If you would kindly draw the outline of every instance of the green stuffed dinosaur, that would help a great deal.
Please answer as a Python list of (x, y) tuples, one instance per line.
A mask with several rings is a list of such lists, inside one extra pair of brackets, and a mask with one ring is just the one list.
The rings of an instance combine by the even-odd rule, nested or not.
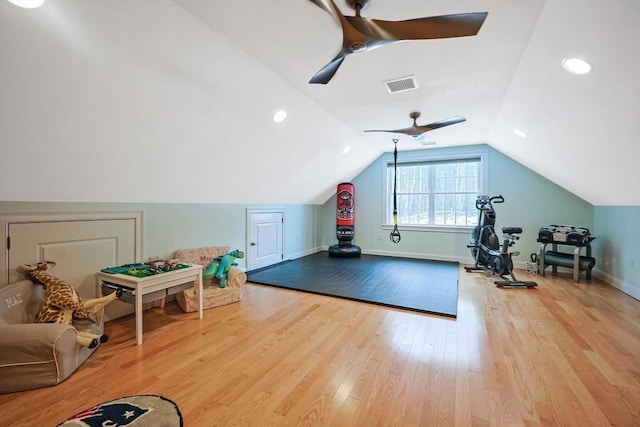
[(237, 266), (236, 259), (241, 259), (245, 257), (244, 251), (234, 250), (230, 252), (214, 259), (203, 272), (203, 279), (211, 279), (215, 277), (219, 279), (219, 287), (224, 289), (227, 285), (227, 274), (231, 266)]

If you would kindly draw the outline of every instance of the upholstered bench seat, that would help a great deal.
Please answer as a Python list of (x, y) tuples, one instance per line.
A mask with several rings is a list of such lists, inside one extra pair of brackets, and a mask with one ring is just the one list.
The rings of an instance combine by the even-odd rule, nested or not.
[[(203, 301), (204, 309), (207, 309), (237, 302), (242, 299), (242, 287), (246, 282), (247, 278), (245, 273), (237, 267), (232, 266), (228, 272), (227, 277), (227, 287), (220, 289), (218, 279), (214, 278), (209, 280), (205, 280), (203, 284)], [(230, 249), (228, 246), (214, 246), (189, 249), (182, 249), (175, 252), (174, 257), (184, 262), (202, 265), (204, 270), (215, 258), (229, 253)], [(197, 284), (192, 288), (176, 294), (176, 300), (183, 311), (188, 312), (194, 312), (198, 310), (198, 305)]]

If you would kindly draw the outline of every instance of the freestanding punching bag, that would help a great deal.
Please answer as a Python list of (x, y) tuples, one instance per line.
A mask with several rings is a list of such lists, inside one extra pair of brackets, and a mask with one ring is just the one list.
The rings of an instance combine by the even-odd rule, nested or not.
[(354, 199), (355, 189), (352, 183), (342, 183), (337, 186), (336, 233), (338, 244), (329, 247), (329, 255), (333, 257), (359, 257), (361, 254), (361, 248), (351, 243), (354, 237), (354, 226), (355, 222), (354, 211)]

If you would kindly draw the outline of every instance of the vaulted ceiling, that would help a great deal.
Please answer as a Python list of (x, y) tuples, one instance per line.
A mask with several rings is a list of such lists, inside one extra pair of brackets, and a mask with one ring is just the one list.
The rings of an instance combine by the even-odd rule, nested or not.
[[(407, 150), (486, 143), (594, 205), (640, 205), (640, 142), (636, 132), (640, 91), (637, 75), (640, 64), (640, 2), (620, 0), (583, 1), (543, 0), (372, 0), (361, 14), (369, 18), (396, 20), (466, 12), (489, 12), (477, 37), (402, 42), (347, 57), (329, 84), (308, 84), (309, 80), (339, 52), (342, 41), (340, 24), (311, 0), (165, 0), (134, 2), (50, 0), (37, 10), (22, 10), (4, 1), (0, 6), (0, 200), (23, 200), (260, 203), (322, 203), (334, 192), (336, 183), (352, 179), (383, 152), (393, 150), (392, 133), (362, 133), (366, 129), (396, 129), (410, 126), (409, 112), (420, 111), (419, 125), (461, 115), (467, 121), (425, 134), (435, 145), (425, 146), (409, 136), (399, 136), (398, 149)], [(562, 58), (581, 57), (594, 64), (594, 72), (583, 76), (570, 75), (561, 66)], [(383, 82), (414, 75), (418, 89), (389, 94)], [(289, 115), (283, 123), (272, 123), (271, 114), (285, 108)], [(354, 13), (344, 0), (335, 2), (346, 16)], [(524, 130), (526, 137), (517, 136), (512, 129)]]

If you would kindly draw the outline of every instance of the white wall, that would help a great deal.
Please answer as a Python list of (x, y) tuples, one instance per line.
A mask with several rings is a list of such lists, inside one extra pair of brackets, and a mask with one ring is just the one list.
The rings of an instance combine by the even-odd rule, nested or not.
[[(137, 1), (92, 0), (88, 1), (49, 1), (37, 9), (23, 9), (5, 1), (0, 1), (0, 201), (160, 202), (193, 203), (322, 203), (331, 195), (333, 183), (349, 178), (381, 153), (269, 69), (170, 0)], [(289, 110), (289, 119), (279, 125), (272, 122), (272, 113), (282, 108)], [(352, 146), (348, 156), (340, 153), (346, 144)]]

